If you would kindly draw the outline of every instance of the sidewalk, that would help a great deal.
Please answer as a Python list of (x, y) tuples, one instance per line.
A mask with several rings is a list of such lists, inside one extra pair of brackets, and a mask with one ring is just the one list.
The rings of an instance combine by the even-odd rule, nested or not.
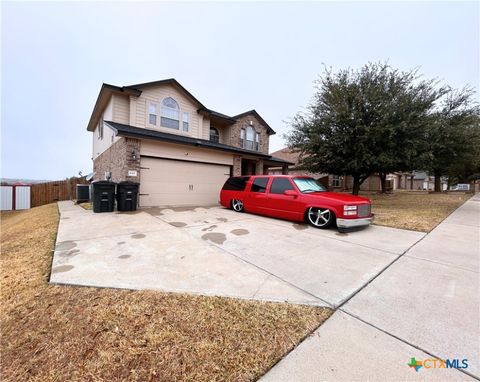
[[(362, 290), (339, 308), (330, 319), (264, 376), (260, 381), (318, 381), (323, 380), (342, 381), (391, 381), (396, 380), (429, 381), (468, 381), (480, 378), (480, 298), (479, 294), (480, 216), (480, 195), (477, 194), (452, 214)], [(449, 368), (433, 368), (433, 361), (429, 361), (417, 371), (407, 365), (414, 356), (417, 362), (429, 359), (468, 359), (468, 368), (460, 370)]]

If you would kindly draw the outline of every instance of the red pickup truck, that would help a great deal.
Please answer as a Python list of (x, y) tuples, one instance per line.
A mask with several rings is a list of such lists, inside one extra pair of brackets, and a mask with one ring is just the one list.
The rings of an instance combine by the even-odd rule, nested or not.
[(224, 206), (239, 212), (244, 211), (294, 221), (305, 221), (317, 228), (326, 228), (335, 223), (340, 231), (354, 227), (367, 226), (374, 220), (371, 211), (371, 202), (368, 198), (327, 191), (325, 187), (311, 177), (301, 176), (273, 175), (260, 175), (258, 176), (248, 176), (232, 177), (227, 180), (220, 193), (220, 203)]

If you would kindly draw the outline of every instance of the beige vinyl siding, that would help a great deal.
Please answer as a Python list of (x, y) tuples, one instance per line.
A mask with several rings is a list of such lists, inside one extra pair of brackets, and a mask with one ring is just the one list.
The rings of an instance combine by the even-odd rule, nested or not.
[(137, 109), (136, 111), (135, 126), (140, 127), (146, 127), (146, 100), (141, 97), (137, 99), (136, 105)]
[[(168, 133), (186, 135), (199, 138), (199, 121), (201, 116), (197, 112), (198, 106), (188, 97), (174, 86), (167, 84), (157, 86), (142, 88), (142, 93), (137, 102), (136, 127), (155, 128), (146, 124), (147, 120), (148, 104), (152, 102), (158, 105), (157, 129)], [(162, 100), (167, 97), (171, 97), (177, 102), (180, 108), (180, 130), (160, 127), (160, 109)], [(182, 117), (184, 112), (189, 112), (189, 132), (187, 133), (182, 131)]]
[(130, 124), (130, 119), (129, 115), (130, 111), (130, 105), (129, 98), (127, 97), (117, 95), (113, 95), (113, 121), (119, 123), (126, 124)]
[(129, 125), (135, 126), (136, 124), (137, 103), (137, 97), (131, 96), (129, 98)]
[[(223, 144), (227, 144), (229, 145), (231, 140), (230, 135), (230, 128), (227, 126), (218, 126), (212, 125), (216, 127), (219, 133), (219, 142)], [(202, 137), (200, 138), (207, 140), (211, 139), (210, 138), (210, 127), (211, 123), (209, 119), (204, 119), (203, 126)]]
[(216, 127), (219, 132), (219, 139), (220, 143), (225, 144), (230, 144), (230, 131), (229, 127), (223, 126), (221, 127)]
[[(103, 116), (104, 121), (112, 121), (113, 119), (113, 97), (110, 97), (110, 99), (104, 111)], [(98, 124), (98, 121), (97, 122)]]
[(200, 138), (207, 140), (209, 140), (210, 136), (210, 119), (206, 118), (204, 118), (203, 121), (202, 135)]
[(220, 164), (233, 165), (233, 155), (229, 153), (216, 150), (211, 150), (203, 148), (197, 148), (192, 146), (171, 144), (169, 143), (142, 140), (140, 154), (144, 156), (150, 156), (167, 158), (201, 162), (215, 163)]
[[(93, 132), (92, 158), (94, 159), (103, 152), (110, 147), (110, 145), (118, 139), (118, 137), (115, 137), (113, 130), (108, 127), (104, 124), (103, 133), (103, 139), (100, 139), (99, 134), (98, 122), (97, 120), (95, 129)], [(113, 121), (113, 97), (111, 97), (102, 115), (104, 121)]]
[[(98, 124), (94, 131), (92, 135), (93, 135), (93, 147), (92, 158), (94, 159), (110, 147), (116, 141), (121, 138), (115, 135), (113, 130), (105, 124), (103, 128), (103, 139), (99, 139), (99, 130)], [(107, 120), (104, 115), (104, 120)]]

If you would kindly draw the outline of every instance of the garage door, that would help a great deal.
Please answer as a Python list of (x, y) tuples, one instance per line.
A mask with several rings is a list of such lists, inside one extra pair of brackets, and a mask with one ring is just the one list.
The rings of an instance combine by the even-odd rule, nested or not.
[(230, 174), (230, 166), (173, 160), (142, 157), (141, 162), (140, 191), (140, 206), (184, 206), (213, 205), (218, 203), (220, 190), (226, 180)]

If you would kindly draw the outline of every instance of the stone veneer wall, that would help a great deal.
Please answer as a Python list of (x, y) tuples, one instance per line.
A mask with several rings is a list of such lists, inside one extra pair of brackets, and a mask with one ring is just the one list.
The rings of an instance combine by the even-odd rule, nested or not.
[(233, 176), (241, 176), (242, 166), (241, 167), (242, 161), (242, 157), (239, 155), (233, 155)]
[(267, 175), (267, 173), (265, 171), (264, 165), (264, 161), (261, 159), (260, 159), (256, 161), (256, 167), (255, 174), (258, 175)]
[(255, 116), (253, 114), (242, 117), (236, 121), (230, 128), (230, 145), (236, 147), (240, 147), (240, 134), (241, 129), (249, 125), (252, 120), (252, 125), (256, 132), (260, 133), (260, 152), (264, 154), (269, 154), (269, 136), (267, 132), (267, 127), (262, 125)]
[[(93, 168), (95, 173), (94, 180), (104, 180), (105, 171), (110, 171), (112, 174), (112, 181), (116, 182), (127, 181), (140, 182), (140, 140), (133, 138), (127, 138), (123, 137), (117, 141), (95, 159)], [(130, 170), (138, 171), (136, 176), (128, 176), (128, 171)], [(132, 153), (135, 153), (135, 159), (132, 159)]]

